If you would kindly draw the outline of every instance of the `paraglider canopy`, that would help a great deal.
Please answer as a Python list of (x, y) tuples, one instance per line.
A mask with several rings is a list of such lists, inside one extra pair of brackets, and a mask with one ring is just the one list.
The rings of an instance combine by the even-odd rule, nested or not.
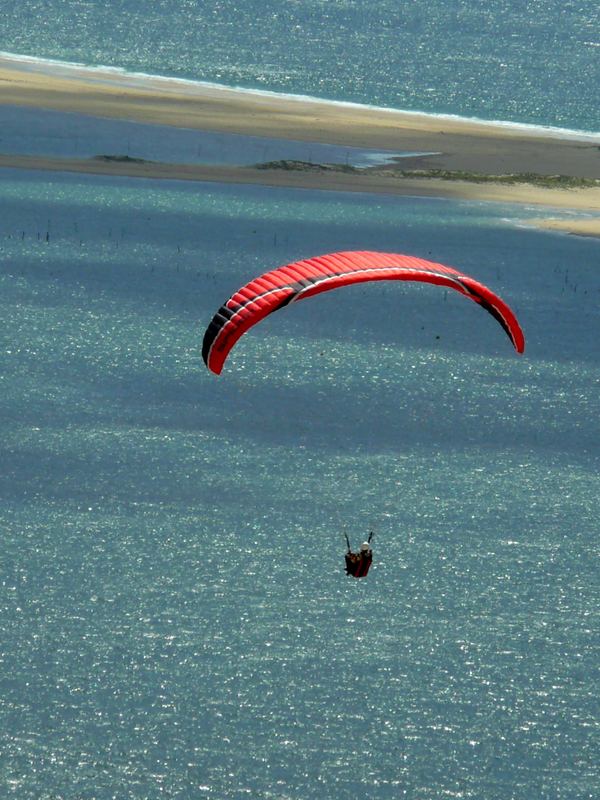
[(518, 353), (524, 352), (524, 335), (515, 315), (504, 301), (491, 290), (471, 277), (451, 267), (409, 255), (364, 251), (348, 251), (324, 255), (295, 262), (264, 273), (239, 289), (216, 313), (205, 331), (202, 351), (203, 359), (209, 370), (219, 375), (232, 348), (243, 334), (271, 313), (290, 304), (326, 291), (362, 282), (388, 280), (414, 281), (428, 283), (453, 289), (477, 303), (494, 317), (503, 328)]

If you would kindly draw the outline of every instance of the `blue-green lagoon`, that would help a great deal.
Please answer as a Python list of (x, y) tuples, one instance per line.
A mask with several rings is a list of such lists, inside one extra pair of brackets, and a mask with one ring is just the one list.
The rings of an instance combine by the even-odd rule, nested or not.
[[(599, 302), (598, 241), (540, 232), (516, 224), (536, 209), (435, 200), (6, 172), (2, 173), (0, 236), (2, 329), (1, 458), (0, 773), (4, 796), (29, 800), (91, 798), (483, 798), (490, 800), (595, 797), (600, 792), (598, 690)], [(203, 331), (217, 307), (243, 282), (264, 270), (310, 255), (354, 248), (402, 251), (452, 264), (491, 286), (511, 304), (525, 329), (527, 352), (518, 358), (494, 319), (463, 298), (435, 287), (376, 284), (330, 293), (276, 314), (241, 339), (219, 379), (207, 372), (199, 355)], [(356, 544), (374, 529), (375, 563), (366, 581), (351, 581), (343, 572), (344, 531)]]

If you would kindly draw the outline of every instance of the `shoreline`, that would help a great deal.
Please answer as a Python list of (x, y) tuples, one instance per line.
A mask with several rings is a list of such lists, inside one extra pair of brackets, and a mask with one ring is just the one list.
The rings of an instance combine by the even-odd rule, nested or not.
[(396, 115), (398, 123), (404, 118), (411, 128), (420, 121), (429, 127), (444, 123), (454, 126), (472, 128), (476, 126), (538, 137), (573, 140), (594, 143), (600, 146), (600, 131), (578, 130), (532, 123), (513, 122), (506, 120), (493, 120), (471, 117), (463, 117), (454, 114), (414, 111), (350, 101), (336, 100), (301, 94), (281, 93), (270, 90), (239, 87), (188, 78), (129, 71), (124, 68), (98, 65), (93, 66), (75, 62), (68, 62), (0, 51), (0, 69), (11, 68), (24, 72), (43, 74), (57, 78), (62, 77), (115, 86), (174, 90), (179, 93), (201, 95), (230, 93), (240, 96), (271, 99), (279, 103), (286, 102), (323, 105), (346, 109)]
[[(588, 188), (551, 188), (524, 183), (515, 185), (501, 182), (478, 183), (457, 179), (449, 180), (432, 177), (398, 177), (392, 171), (367, 169), (349, 171), (328, 170), (300, 171), (256, 167), (201, 165), (146, 161), (139, 159), (99, 157), (86, 159), (33, 156), (0, 155), (0, 169), (16, 169), (166, 180), (247, 184), (315, 190), (471, 200), (475, 201), (511, 203), (585, 212), (598, 213), (600, 223), (600, 187)], [(536, 225), (544, 221), (538, 219)]]
[[(133, 75), (120, 71), (100, 70), (0, 56), (0, 105), (39, 108), (190, 129), (329, 144), (400, 153), (430, 153), (401, 159), (409, 170), (441, 170), (495, 176), (523, 173), (546, 176), (566, 176), (599, 182), (591, 188), (571, 189), (502, 184), (500, 177), (486, 183), (419, 177), (400, 177), (369, 169), (350, 174), (330, 169), (314, 173), (280, 169), (261, 170), (250, 167), (222, 167), (155, 162), (131, 163), (110, 160), (0, 155), (0, 166), (5, 167), (170, 179), (246, 183), (303, 188), (449, 198), (512, 203), (577, 210), (594, 216), (585, 220), (585, 235), (600, 236), (600, 134), (595, 138), (563, 138), (533, 129), (354, 105), (250, 92), (172, 79)], [(582, 230), (577, 220), (539, 220), (541, 208), (535, 215), (535, 226)]]

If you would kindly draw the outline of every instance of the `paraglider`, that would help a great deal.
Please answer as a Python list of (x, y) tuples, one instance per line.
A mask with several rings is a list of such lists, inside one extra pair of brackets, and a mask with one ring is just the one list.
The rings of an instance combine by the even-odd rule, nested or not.
[(477, 303), (494, 317), (504, 330), (518, 354), (524, 352), (524, 335), (514, 314), (505, 302), (491, 290), (471, 277), (451, 267), (409, 255), (366, 251), (349, 251), (329, 254), (294, 262), (264, 273), (239, 289), (218, 310), (205, 331), (202, 350), (203, 360), (210, 371), (219, 375), (231, 350), (240, 337), (269, 314), (290, 304), (333, 289), (369, 281), (394, 280), (424, 282), (453, 289)]
[(348, 537), (346, 534), (347, 551), (345, 555), (345, 571), (347, 575), (357, 578), (362, 578), (366, 577), (372, 563), (373, 557), (373, 553), (370, 544), (373, 537), (373, 532), (370, 532), (368, 539), (362, 543), (358, 552), (352, 550)]

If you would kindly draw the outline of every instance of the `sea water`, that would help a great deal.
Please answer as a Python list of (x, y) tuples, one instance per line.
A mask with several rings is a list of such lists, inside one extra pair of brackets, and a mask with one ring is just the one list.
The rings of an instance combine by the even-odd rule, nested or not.
[[(38, 155), (43, 157), (88, 158), (114, 156), (148, 160), (174, 164), (209, 164), (243, 166), (282, 160), (295, 160), (321, 164), (338, 164), (363, 168), (389, 162), (394, 158), (420, 155), (433, 155), (429, 153), (372, 150), (361, 148), (306, 141), (197, 130), (94, 116), (72, 112), (65, 112), (42, 108), (30, 108), (0, 104), (0, 147), (3, 155)], [(51, 69), (57, 69), (53, 62)]]
[(453, 0), (420, 0), (406, 4), (391, 0), (237, 0), (112, 0), (69, 0), (4, 0), (0, 17), (0, 50), (31, 56), (219, 83), (226, 85), (412, 110), (599, 132), (600, 38), (597, 0)]
[[(519, 224), (534, 208), (275, 189), (4, 172), (0, 197), (1, 428), (0, 483), (0, 794), (21, 800), (137, 798), (435, 798), (591, 800), (600, 794), (598, 627), (600, 350), (598, 241), (536, 231)], [(206, 371), (199, 354), (203, 332), (216, 308), (242, 283), (264, 270), (309, 255), (354, 248), (406, 251), (456, 266), (492, 287), (513, 307), (523, 325), (528, 347), (520, 358), (494, 319), (462, 296), (436, 287), (375, 284), (329, 293), (276, 314), (240, 340), (219, 379)], [(344, 532), (355, 546), (373, 529), (376, 560), (365, 582), (343, 575)]]

